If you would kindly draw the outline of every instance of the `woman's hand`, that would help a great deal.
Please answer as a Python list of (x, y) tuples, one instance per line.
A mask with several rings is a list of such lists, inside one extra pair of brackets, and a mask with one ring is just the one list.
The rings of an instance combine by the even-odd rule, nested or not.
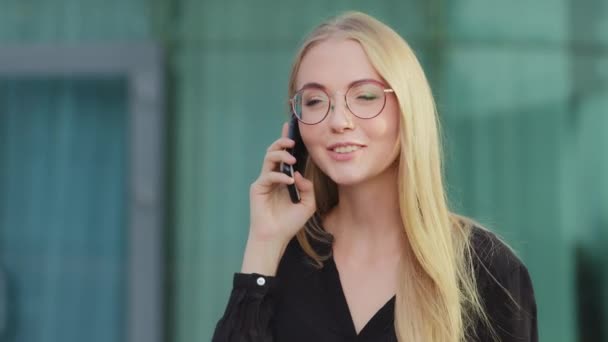
[[(279, 170), (280, 163), (295, 164), (296, 160), (286, 149), (294, 146), (295, 142), (287, 137), (288, 125), (284, 123), (282, 131), (282, 137), (271, 144), (266, 153), (260, 175), (253, 183), (250, 188), (250, 231), (244, 260), (242, 273), (249, 273), (274, 274), (286, 245), (313, 214), (316, 209), (312, 183), (297, 172), (293, 179)], [(301, 202), (294, 204), (291, 200), (286, 186), (294, 182), (300, 193)]]
[[(266, 153), (260, 175), (250, 188), (250, 201), (251, 237), (264, 240), (278, 240), (286, 243), (290, 240), (312, 215), (316, 209), (312, 182), (304, 178), (298, 171), (295, 175), (295, 180), (279, 170), (280, 163), (295, 164), (296, 160), (286, 149), (294, 146), (295, 142), (287, 137), (288, 125), (284, 123), (282, 131), (282, 137), (271, 144)], [(287, 185), (294, 182), (301, 195), (301, 202), (294, 204), (288, 194)]]

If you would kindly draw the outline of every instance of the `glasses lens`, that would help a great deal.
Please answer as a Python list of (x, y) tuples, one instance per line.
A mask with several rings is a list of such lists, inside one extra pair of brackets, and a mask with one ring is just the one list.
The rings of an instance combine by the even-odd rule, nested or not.
[(370, 82), (368, 83), (364, 83), (358, 84), (349, 89), (346, 98), (349, 109), (357, 116), (363, 118), (372, 118), (379, 114), (382, 110), (385, 104), (385, 95), (384, 88), (378, 84)]
[(295, 95), (293, 105), (295, 114), (303, 123), (314, 124), (323, 120), (327, 113), (329, 108), (329, 97), (323, 90), (314, 88), (308, 88), (302, 90)]

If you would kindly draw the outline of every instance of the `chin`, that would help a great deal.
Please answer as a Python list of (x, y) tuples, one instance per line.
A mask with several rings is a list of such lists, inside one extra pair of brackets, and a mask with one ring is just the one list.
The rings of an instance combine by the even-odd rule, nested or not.
[(361, 183), (365, 181), (365, 177), (361, 175), (351, 174), (346, 174), (342, 172), (337, 171), (333, 172), (326, 173), (331, 180), (335, 183), (340, 186), (350, 186), (355, 185)]
[(341, 177), (340, 179), (336, 179), (332, 178), (332, 179), (336, 184), (338, 186), (353, 186), (358, 184), (361, 183), (362, 180), (361, 179), (357, 179), (347, 178)]

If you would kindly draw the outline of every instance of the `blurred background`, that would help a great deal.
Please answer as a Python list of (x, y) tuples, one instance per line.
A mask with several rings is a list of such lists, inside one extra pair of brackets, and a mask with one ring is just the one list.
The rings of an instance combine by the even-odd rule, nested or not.
[(208, 341), (226, 305), (234, 272), (239, 270), (248, 227), (248, 185), (257, 177), (266, 146), (278, 137), (286, 112), (287, 77), (291, 61), (301, 39), (321, 20), (354, 8), (374, 15), (398, 31), (416, 50), (434, 90), (445, 136), (447, 185), (454, 210), (477, 219), (508, 240), (529, 267), (536, 291), (541, 341), (608, 341), (608, 39), (608, 0), (577, 0), (493, 1), (483, 0), (303, 1), (137, 0), (0, 0), (0, 341), (21, 342), (63, 341), (174, 342)]

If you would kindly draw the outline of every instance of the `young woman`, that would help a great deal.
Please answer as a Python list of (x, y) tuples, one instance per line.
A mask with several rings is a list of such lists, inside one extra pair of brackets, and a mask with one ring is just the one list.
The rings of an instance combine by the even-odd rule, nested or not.
[[(482, 341), (537, 341), (536, 308), (532, 285), (526, 267), (496, 236), (449, 211), (443, 186), (440, 147), (436, 109), (428, 83), (419, 63), (407, 43), (389, 27), (364, 13), (349, 12), (322, 24), (313, 31), (297, 54), (289, 82), (290, 104), (308, 153), (304, 175), (296, 173), (293, 179), (279, 171), (280, 163), (294, 164), (297, 160), (285, 150), (294, 146), (294, 141), (287, 138), (287, 124), (283, 128), (282, 136), (268, 148), (259, 178), (250, 187), (251, 224), (241, 272), (235, 274), (233, 290), (225, 313), (217, 325), (213, 341), (267, 341), (290, 342), (356, 341), (445, 342)], [(285, 187), (294, 183), (300, 192), (301, 202), (293, 204)]]

